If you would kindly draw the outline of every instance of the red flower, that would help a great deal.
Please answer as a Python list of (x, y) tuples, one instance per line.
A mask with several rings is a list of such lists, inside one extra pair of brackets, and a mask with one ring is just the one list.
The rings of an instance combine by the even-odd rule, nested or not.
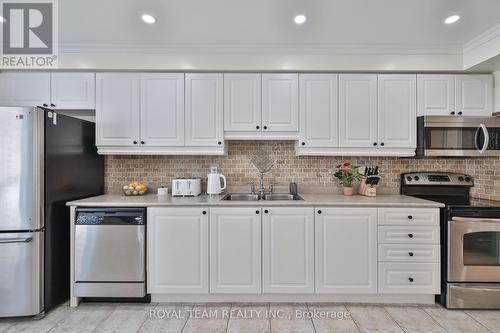
[(348, 173), (348, 171), (347, 170), (343, 170), (344, 175), (347, 175)]
[(345, 167), (347, 167), (351, 165), (351, 163), (350, 162), (346, 162), (342, 165)]
[(343, 165), (339, 164), (335, 167), (338, 168), (339, 168)]

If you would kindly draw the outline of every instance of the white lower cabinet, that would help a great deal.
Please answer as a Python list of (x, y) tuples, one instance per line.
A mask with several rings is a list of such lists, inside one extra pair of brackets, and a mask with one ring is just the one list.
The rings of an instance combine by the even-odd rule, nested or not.
[(208, 209), (202, 208), (147, 208), (147, 293), (196, 294), (208, 293), (209, 270), (208, 223)]
[(263, 209), (263, 277), (263, 293), (314, 293), (314, 208), (270, 207)]
[(440, 294), (440, 263), (379, 263), (379, 293), (396, 294)]
[(258, 294), (262, 292), (261, 279), (261, 208), (211, 208), (210, 213), (210, 293), (251, 293)]
[(315, 242), (316, 270), (316, 293), (346, 293), (350, 294), (359, 293), (366, 294), (377, 293), (377, 208), (322, 208), (316, 210)]

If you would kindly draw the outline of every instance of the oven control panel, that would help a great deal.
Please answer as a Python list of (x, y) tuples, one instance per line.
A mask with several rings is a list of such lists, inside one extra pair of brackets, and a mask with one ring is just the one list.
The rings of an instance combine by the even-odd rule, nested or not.
[(421, 186), (424, 185), (437, 185), (460, 186), (473, 186), (473, 178), (467, 174), (455, 173), (431, 172), (415, 172), (413, 173), (406, 173), (401, 175), (403, 184), (408, 186), (415, 185)]

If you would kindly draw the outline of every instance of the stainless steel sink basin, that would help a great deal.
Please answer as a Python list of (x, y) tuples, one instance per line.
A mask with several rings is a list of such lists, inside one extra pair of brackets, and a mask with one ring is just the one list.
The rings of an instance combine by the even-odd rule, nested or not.
[(222, 198), (222, 200), (229, 201), (258, 201), (259, 199), (259, 195), (255, 194), (228, 194)]
[(303, 200), (300, 196), (296, 195), (288, 194), (275, 193), (277, 194), (270, 194), (264, 195), (264, 200), (269, 201), (281, 201), (285, 200), (288, 201)]
[[(273, 194), (267, 194), (261, 199), (267, 201), (285, 201), (304, 200), (300, 196), (283, 193), (277, 193)], [(258, 194), (226, 194), (221, 200), (228, 201), (256, 201), (261, 200)]]

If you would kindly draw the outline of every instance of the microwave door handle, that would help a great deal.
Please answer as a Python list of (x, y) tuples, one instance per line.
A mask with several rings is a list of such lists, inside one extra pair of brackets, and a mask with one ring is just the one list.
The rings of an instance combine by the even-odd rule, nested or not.
[(481, 155), (482, 154), (486, 151), (489, 145), (489, 133), (486, 126), (484, 124), (480, 124), (480, 128), (482, 129), (484, 136), (484, 143), (482, 149), (479, 151)]

